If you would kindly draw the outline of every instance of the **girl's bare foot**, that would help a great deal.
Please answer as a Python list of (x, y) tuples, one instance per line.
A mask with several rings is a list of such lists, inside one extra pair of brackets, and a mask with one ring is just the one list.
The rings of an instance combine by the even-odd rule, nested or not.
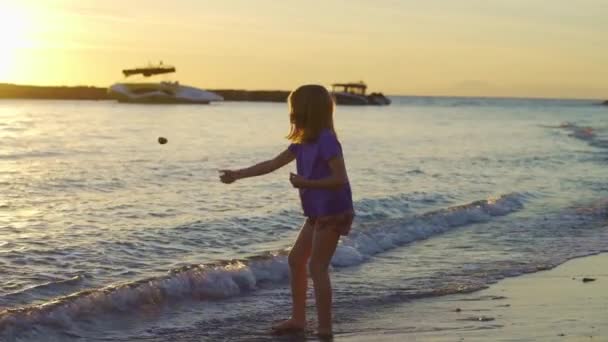
[(306, 322), (297, 321), (292, 318), (287, 320), (280, 322), (272, 326), (272, 331), (276, 334), (291, 333), (304, 331), (306, 327)]
[(333, 333), (330, 331), (325, 331), (319, 330), (317, 333), (317, 337), (318, 337), (320, 341), (333, 341)]

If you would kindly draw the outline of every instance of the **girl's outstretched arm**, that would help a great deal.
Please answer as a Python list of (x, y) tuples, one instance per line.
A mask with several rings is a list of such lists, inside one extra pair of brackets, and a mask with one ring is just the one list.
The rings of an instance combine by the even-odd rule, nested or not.
[(259, 176), (270, 173), (282, 167), (295, 159), (295, 156), (288, 148), (274, 158), (254, 165), (253, 166), (237, 170), (220, 170), (220, 180), (224, 183), (229, 184), (239, 179)]
[(290, 177), (290, 181), (295, 188), (309, 188), (332, 189), (338, 189), (348, 182), (348, 179), (344, 161), (342, 157), (334, 157), (328, 161), (331, 171), (331, 175), (322, 179), (313, 180), (307, 179), (299, 175), (291, 173)]

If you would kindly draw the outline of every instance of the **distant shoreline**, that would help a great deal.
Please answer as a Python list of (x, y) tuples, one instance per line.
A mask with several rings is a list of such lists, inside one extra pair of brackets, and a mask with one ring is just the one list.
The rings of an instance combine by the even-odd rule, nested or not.
[[(59, 100), (114, 100), (108, 96), (106, 87), (86, 86), (42, 86), (20, 85), (5, 83), (0, 83), (0, 99), (36, 99)], [(288, 96), (291, 91), (281, 90), (255, 90), (233, 89), (206, 89), (221, 95), (227, 101), (279, 102), (286, 102)], [(396, 96), (417, 97), (440, 98), (474, 98), (497, 99), (551, 100), (567, 100), (598, 101), (598, 104), (608, 106), (608, 100), (583, 98), (558, 98), (536, 97), (504, 97), (486, 96), (420, 95), (393, 95)]]
[[(114, 100), (108, 96), (107, 88), (89, 86), (37, 86), (6, 84), (0, 83), (0, 99), (43, 99), (66, 100)], [(286, 102), (288, 96), (290, 92), (281, 90), (250, 90), (228, 89), (208, 89), (222, 96), (227, 101), (252, 101), (275, 102)]]

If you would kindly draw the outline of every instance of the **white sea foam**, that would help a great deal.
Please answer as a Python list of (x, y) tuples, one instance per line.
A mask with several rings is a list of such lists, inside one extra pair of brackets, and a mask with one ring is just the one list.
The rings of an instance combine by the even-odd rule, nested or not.
[[(0, 313), (0, 332), (39, 323), (66, 325), (74, 318), (106, 311), (125, 311), (145, 305), (156, 305), (168, 301), (186, 298), (209, 299), (220, 299), (242, 294), (254, 290), (262, 283), (282, 283), (288, 278), (287, 250), (282, 250), (246, 260), (233, 261), (207, 265), (194, 265), (171, 271), (165, 276), (109, 286), (103, 288), (83, 291), (55, 299), (44, 304), (6, 310)], [(332, 261), (333, 267), (342, 267), (360, 264), (376, 254), (416, 240), (428, 238), (460, 226), (489, 220), (494, 216), (504, 215), (523, 208), (522, 197), (516, 193), (431, 212), (406, 220), (400, 219), (380, 221), (369, 227), (356, 227), (352, 234), (340, 244)]]

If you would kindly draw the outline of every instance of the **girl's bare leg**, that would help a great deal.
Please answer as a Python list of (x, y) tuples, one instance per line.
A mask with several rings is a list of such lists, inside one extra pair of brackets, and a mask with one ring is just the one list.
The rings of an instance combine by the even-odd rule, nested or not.
[(337, 232), (331, 229), (324, 229), (322, 230), (315, 230), (313, 237), (312, 248), (312, 252), (310, 260), (310, 271), (314, 286), (318, 318), (318, 334), (325, 336), (332, 336), (332, 292), (328, 269), (332, 257), (336, 249), (340, 236)]
[(290, 270), (290, 280), (292, 296), (292, 318), (273, 326), (273, 330), (278, 332), (292, 330), (303, 330), (306, 325), (306, 312), (307, 276), (307, 262), (311, 254), (313, 233), (313, 227), (307, 220), (301, 230), (289, 254), (288, 259)]

